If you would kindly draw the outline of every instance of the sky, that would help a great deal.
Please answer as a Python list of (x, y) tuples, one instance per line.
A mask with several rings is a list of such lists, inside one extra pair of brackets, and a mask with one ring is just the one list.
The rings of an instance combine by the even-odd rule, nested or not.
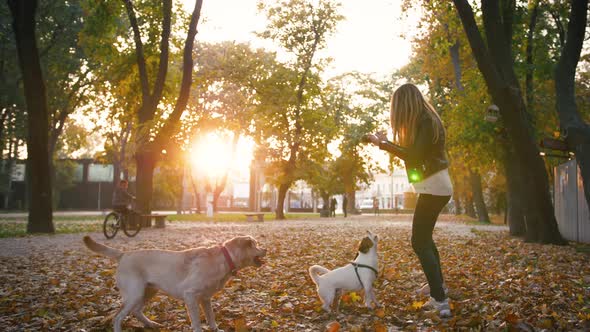
[[(410, 37), (415, 25), (415, 19), (402, 19), (401, 6), (401, 0), (341, 0), (340, 12), (346, 18), (338, 24), (336, 33), (327, 41), (327, 47), (321, 52), (321, 56), (327, 56), (333, 58), (333, 62), (324, 74), (329, 77), (350, 71), (357, 71), (367, 73), (374, 73), (380, 76), (385, 76), (406, 64), (411, 54), (410, 38), (403, 38), (404, 34)], [(255, 47), (263, 47), (280, 52), (278, 48), (270, 41), (264, 41), (259, 39), (254, 35), (253, 31), (261, 31), (265, 28), (266, 20), (265, 15), (257, 11), (257, 0), (204, 0), (201, 12), (204, 22), (199, 22), (197, 40), (213, 42), (228, 40), (233, 40), (241, 42), (249, 42)], [(183, 0), (186, 11), (192, 11), (195, 1)]]

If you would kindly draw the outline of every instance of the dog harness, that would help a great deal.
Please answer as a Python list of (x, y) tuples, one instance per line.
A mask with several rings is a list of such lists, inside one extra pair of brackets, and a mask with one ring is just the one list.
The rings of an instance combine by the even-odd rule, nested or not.
[(226, 247), (225, 246), (221, 246), (221, 250), (229, 266), (231, 274), (235, 276), (236, 274), (237, 276), (237, 269)]
[(363, 268), (367, 268), (373, 271), (374, 272), (376, 277), (378, 276), (378, 271), (374, 268), (371, 266), (354, 262), (350, 262), (350, 263), (354, 268), (356, 275), (360, 284), (363, 289), (365, 288), (363, 283), (358, 272), (358, 268), (360, 267)]

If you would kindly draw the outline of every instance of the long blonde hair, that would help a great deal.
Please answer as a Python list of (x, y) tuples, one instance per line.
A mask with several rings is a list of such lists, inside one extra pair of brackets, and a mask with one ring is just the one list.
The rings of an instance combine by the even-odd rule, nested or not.
[(390, 120), (393, 133), (393, 141), (399, 145), (405, 147), (410, 146), (414, 141), (420, 120), (425, 113), (432, 121), (434, 137), (432, 143), (436, 143), (439, 139), (442, 122), (439, 116), (432, 105), (425, 99), (419, 90), (414, 84), (406, 83), (398, 88), (393, 94), (391, 99), (390, 114)]

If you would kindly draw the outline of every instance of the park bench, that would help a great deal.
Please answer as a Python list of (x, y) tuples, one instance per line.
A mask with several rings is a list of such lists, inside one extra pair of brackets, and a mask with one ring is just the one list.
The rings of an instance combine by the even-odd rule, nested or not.
[[(247, 217), (247, 221), (250, 222), (258, 221), (259, 222), (263, 222), (264, 220), (264, 213), (246, 213), (245, 216)], [(254, 220), (254, 217), (256, 217), (256, 220)]]
[(152, 225), (152, 219), (155, 219), (155, 227), (158, 228), (163, 228), (165, 227), (165, 223), (166, 217), (169, 215), (159, 214), (143, 214), (142, 216), (141, 214), (142, 220), (142, 227), (151, 227)]

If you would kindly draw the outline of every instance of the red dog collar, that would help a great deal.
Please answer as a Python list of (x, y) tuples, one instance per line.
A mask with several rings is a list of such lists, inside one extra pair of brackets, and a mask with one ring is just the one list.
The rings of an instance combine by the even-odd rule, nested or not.
[(221, 250), (229, 266), (230, 270), (230, 272), (234, 275), (238, 274), (237, 273), (237, 269), (226, 247), (225, 246), (221, 246)]

